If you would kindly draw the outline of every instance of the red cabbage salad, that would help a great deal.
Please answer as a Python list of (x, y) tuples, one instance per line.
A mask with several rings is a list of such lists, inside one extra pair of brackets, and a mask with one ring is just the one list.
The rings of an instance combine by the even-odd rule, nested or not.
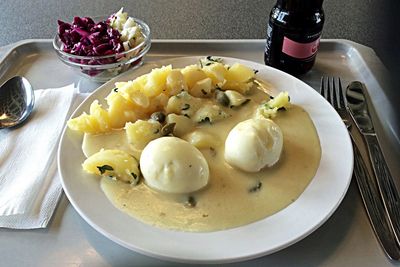
[[(133, 18), (128, 16), (122, 7), (119, 11), (113, 14), (103, 21), (95, 22), (92, 18), (86, 17), (74, 17), (73, 22), (69, 23), (58, 20), (58, 35), (62, 43), (62, 50), (67, 53), (80, 56), (105, 56), (123, 52), (131, 49), (145, 41), (141, 29)], [(110, 62), (102, 62), (102, 64), (112, 63), (112, 58)]]

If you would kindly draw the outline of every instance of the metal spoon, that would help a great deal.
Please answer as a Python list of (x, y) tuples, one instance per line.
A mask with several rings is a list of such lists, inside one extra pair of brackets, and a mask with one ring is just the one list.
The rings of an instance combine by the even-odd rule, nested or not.
[(34, 92), (32, 87), (26, 78), (18, 76), (15, 76), (3, 84), (0, 88), (0, 129), (5, 128), (13, 127), (23, 122), (30, 114), (33, 109), (34, 103)]

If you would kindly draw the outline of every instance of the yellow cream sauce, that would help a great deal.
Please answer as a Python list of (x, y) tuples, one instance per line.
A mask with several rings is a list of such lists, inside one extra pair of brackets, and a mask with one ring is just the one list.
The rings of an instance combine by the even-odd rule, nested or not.
[(251, 101), (243, 107), (227, 110), (232, 116), (226, 119), (210, 124), (199, 124), (197, 130), (209, 132), (218, 140), (219, 145), (214, 147), (201, 150), (208, 162), (210, 170), (209, 184), (201, 190), (188, 195), (178, 195), (161, 193), (151, 189), (142, 181), (138, 186), (133, 186), (104, 177), (101, 181), (101, 188), (114, 206), (141, 221), (158, 227), (182, 231), (203, 232), (221, 230), (245, 225), (267, 217), (285, 208), (298, 198), (313, 178), (319, 165), (321, 154), (319, 139), (314, 126), (307, 112), (299, 106), (293, 105), (288, 110), (279, 112), (273, 120), (280, 126), (284, 137), (282, 154), (278, 163), (272, 167), (264, 169), (256, 173), (247, 173), (231, 167), (224, 161), (224, 144), (229, 131), (238, 123), (251, 117), (259, 104), (269, 96), (258, 90), (251, 97)]

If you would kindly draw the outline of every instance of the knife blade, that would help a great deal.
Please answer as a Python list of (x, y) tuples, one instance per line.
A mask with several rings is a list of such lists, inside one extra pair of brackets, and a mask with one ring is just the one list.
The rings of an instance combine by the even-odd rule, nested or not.
[(354, 170), (353, 175), (356, 180), (366, 211), (378, 241), (386, 254), (393, 260), (400, 260), (400, 251), (396, 241), (396, 237), (388, 217), (381, 199), (378, 186), (374, 178), (370, 176), (356, 143), (350, 133), (353, 140), (354, 162)]
[(369, 157), (382, 200), (392, 228), (396, 238), (397, 244), (400, 245), (400, 198), (399, 193), (395, 185), (389, 169), (384, 158), (380, 145), (377, 138), (372, 120), (368, 109), (368, 105), (365, 97), (366, 91), (364, 84), (358, 81), (354, 81), (349, 84), (346, 90), (347, 107), (359, 131), (363, 137), (367, 146)]

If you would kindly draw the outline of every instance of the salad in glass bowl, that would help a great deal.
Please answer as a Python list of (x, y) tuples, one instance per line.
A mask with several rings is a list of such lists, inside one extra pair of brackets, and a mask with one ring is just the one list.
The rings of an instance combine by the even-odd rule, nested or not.
[(94, 81), (104, 82), (131, 68), (135, 68), (141, 65), (143, 56), (147, 53), (151, 45), (151, 34), (150, 29), (146, 23), (139, 19), (131, 17), (121, 8), (119, 11), (105, 18), (74, 17), (72, 24), (58, 20), (58, 31), (53, 41), (53, 45), (60, 59), (66, 64), (72, 67), (84, 76)]

